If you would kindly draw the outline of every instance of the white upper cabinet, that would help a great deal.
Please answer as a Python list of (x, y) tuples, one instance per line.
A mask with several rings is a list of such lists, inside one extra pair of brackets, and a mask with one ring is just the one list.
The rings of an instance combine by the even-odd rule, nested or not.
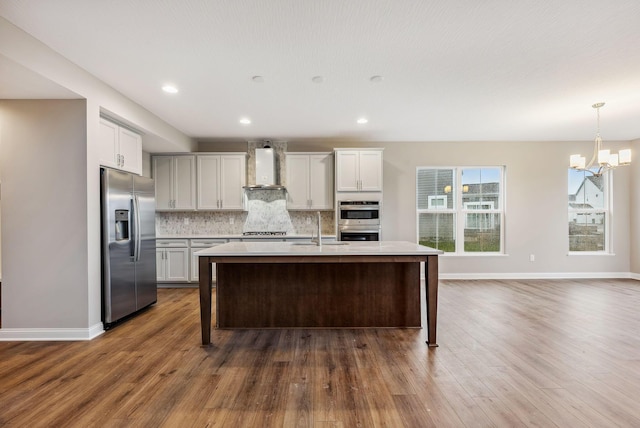
[(142, 136), (123, 127), (119, 128), (119, 150), (121, 158), (121, 169), (140, 175), (142, 174)]
[(196, 207), (196, 171), (195, 156), (191, 155), (179, 155), (175, 156), (153, 156), (153, 177), (155, 181), (156, 193), (156, 210), (194, 210)]
[(99, 142), (100, 164), (105, 166), (130, 172), (140, 175), (142, 172), (142, 139), (141, 135), (107, 120), (101, 118), (99, 128)]
[(333, 155), (329, 153), (286, 153), (286, 184), (288, 196), (287, 209), (312, 209), (316, 210), (323, 209), (333, 209)]
[(361, 192), (381, 192), (383, 187), (382, 174), (382, 149), (352, 150), (336, 149), (336, 191)]
[(246, 154), (242, 153), (234, 154), (203, 154), (197, 155), (197, 209), (202, 210), (244, 210), (243, 196), (243, 187), (246, 183)]
[(101, 165), (113, 168), (119, 168), (119, 126), (100, 118), (99, 133), (99, 143), (100, 163)]
[(215, 210), (220, 208), (220, 190), (219, 186), (220, 176), (220, 157), (211, 155), (199, 155), (197, 158), (197, 208), (207, 210)]

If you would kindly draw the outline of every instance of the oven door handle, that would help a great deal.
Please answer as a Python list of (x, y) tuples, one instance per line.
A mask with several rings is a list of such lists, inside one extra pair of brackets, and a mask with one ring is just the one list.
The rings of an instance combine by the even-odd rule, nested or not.
[(363, 211), (375, 211), (380, 210), (378, 206), (373, 207), (373, 206), (366, 207), (368, 206), (340, 206), (339, 210), (346, 211), (354, 211), (358, 210)]
[(342, 233), (380, 233), (380, 229), (363, 229), (345, 228), (341, 228), (340, 231)]

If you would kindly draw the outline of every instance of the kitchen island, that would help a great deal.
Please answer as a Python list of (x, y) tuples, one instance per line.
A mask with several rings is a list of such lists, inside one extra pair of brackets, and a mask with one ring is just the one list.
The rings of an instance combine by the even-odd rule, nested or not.
[(212, 302), (212, 262), (216, 267), (216, 326), (222, 329), (255, 328), (328, 328), (421, 327), (420, 264), (425, 263), (425, 292), (427, 323), (427, 342), (429, 346), (437, 346), (436, 337), (438, 282), (438, 256), (441, 251), (408, 242), (396, 241), (378, 241), (374, 242), (333, 242), (318, 246), (312, 243), (262, 242), (233, 242), (198, 251), (202, 345), (210, 345)]

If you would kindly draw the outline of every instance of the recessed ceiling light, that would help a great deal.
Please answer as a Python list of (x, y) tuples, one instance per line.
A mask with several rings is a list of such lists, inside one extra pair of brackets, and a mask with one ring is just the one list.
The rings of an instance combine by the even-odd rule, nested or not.
[(383, 81), (384, 77), (380, 75), (375, 75), (371, 77), (370, 78), (369, 80), (373, 83), (379, 83)]
[(318, 76), (320, 75), (312, 77), (312, 82), (317, 83), (323, 83), (325, 80), (326, 79), (322, 76)]
[(178, 89), (174, 86), (169, 84), (162, 86), (162, 89), (164, 92), (174, 94), (178, 92)]
[(263, 83), (264, 81), (264, 77), (259, 75), (256, 75), (252, 77), (252, 81), (256, 83)]
[(247, 125), (251, 124), (251, 120), (248, 118), (242, 118), (238, 121), (243, 125)]
[(368, 123), (368, 119), (363, 117), (362, 117), (358, 119), (357, 118), (357, 123), (360, 124), (364, 124)]

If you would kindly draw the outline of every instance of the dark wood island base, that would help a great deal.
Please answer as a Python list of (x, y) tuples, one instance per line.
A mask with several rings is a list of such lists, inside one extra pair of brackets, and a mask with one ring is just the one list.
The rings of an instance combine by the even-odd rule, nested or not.
[(216, 293), (216, 324), (218, 328), (358, 328), (381, 327), (421, 327), (420, 310), (420, 263), (425, 262), (425, 287), (427, 322), (427, 344), (431, 347), (437, 346), (436, 337), (438, 283), (438, 255), (403, 255), (267, 256), (205, 256), (199, 256), (200, 300), (202, 345), (210, 345), (212, 306), (211, 275), (212, 263), (216, 264), (217, 289)]

